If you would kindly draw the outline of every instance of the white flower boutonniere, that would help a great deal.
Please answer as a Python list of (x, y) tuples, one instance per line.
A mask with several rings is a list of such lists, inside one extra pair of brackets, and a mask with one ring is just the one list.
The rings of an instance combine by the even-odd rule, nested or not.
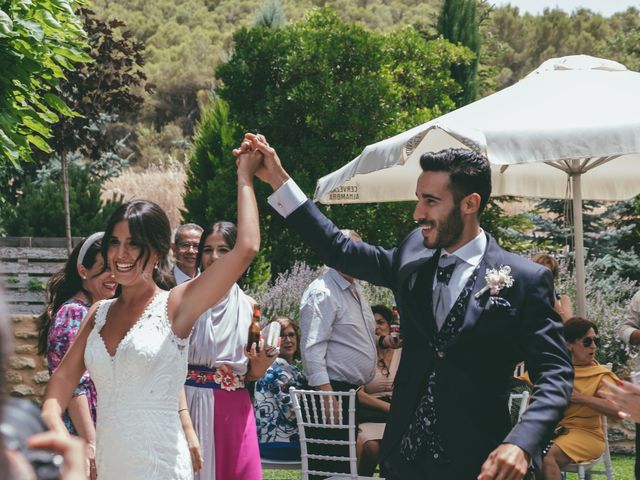
[(486, 284), (480, 291), (476, 293), (475, 298), (478, 299), (488, 290), (490, 291), (490, 295), (497, 295), (502, 289), (511, 287), (514, 282), (514, 278), (510, 275), (511, 269), (508, 265), (503, 265), (499, 269), (495, 268), (487, 269), (485, 277)]

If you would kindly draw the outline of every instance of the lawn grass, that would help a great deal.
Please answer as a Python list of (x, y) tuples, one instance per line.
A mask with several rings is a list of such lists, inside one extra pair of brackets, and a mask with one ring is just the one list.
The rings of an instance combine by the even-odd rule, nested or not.
[[(635, 458), (631, 456), (613, 455), (612, 460), (613, 467), (616, 480), (634, 480), (634, 468)], [(301, 480), (301, 475), (300, 470), (264, 470), (263, 475), (264, 480)], [(568, 474), (567, 480), (574, 480), (578, 479), (577, 474)]]

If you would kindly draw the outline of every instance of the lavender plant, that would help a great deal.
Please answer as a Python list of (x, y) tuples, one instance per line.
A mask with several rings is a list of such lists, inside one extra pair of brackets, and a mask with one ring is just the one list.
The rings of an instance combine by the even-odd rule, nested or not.
[(278, 275), (273, 284), (265, 283), (253, 291), (246, 292), (255, 299), (261, 307), (264, 323), (268, 322), (273, 315), (281, 315), (286, 316), (292, 320), (297, 324), (299, 321), (299, 315), (300, 301), (304, 292), (308, 286), (321, 272), (321, 267), (312, 267), (303, 262), (296, 262), (291, 269)]
[[(247, 293), (256, 300), (261, 307), (263, 318), (263, 323), (267, 323), (275, 315), (284, 315), (291, 319), (297, 324), (299, 320), (300, 301), (304, 292), (311, 282), (324, 272), (325, 267), (312, 267), (303, 262), (296, 262), (291, 269), (279, 275), (272, 284), (266, 282), (254, 290), (249, 290)], [(363, 292), (370, 305), (380, 303), (391, 307), (394, 303), (393, 295), (389, 289), (362, 282)]]

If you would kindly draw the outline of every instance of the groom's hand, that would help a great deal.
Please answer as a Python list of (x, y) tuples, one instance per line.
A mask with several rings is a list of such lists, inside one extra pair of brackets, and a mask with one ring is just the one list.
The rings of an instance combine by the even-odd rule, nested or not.
[(496, 448), (489, 456), (482, 466), (480, 474), (476, 480), (521, 480), (527, 472), (529, 463), (528, 455), (519, 447), (515, 445), (505, 443)]

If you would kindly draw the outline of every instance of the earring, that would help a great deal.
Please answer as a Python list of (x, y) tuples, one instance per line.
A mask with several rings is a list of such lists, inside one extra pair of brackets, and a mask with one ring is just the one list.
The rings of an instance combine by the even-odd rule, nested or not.
[(88, 278), (85, 276), (80, 277), (84, 280), (85, 280)]

